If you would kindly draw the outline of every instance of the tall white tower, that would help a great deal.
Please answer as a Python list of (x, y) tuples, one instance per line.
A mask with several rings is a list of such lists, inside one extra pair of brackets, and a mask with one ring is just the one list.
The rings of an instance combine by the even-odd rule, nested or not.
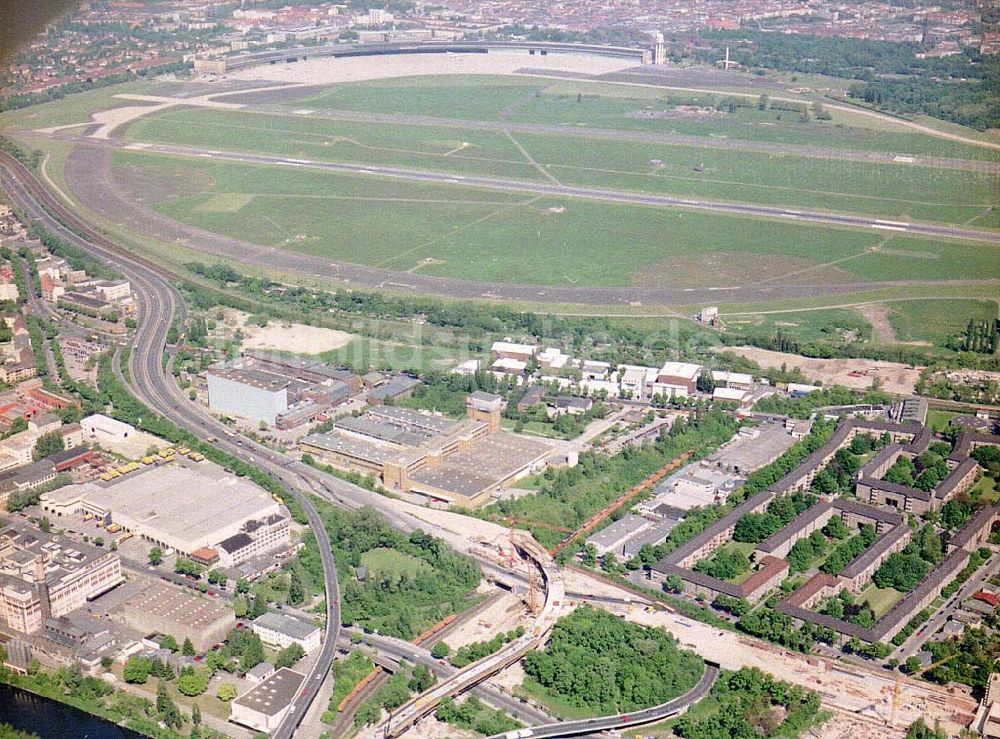
[(655, 37), (655, 42), (653, 58), (653, 65), (664, 65), (666, 62), (666, 49), (664, 39), (662, 32), (656, 32)]

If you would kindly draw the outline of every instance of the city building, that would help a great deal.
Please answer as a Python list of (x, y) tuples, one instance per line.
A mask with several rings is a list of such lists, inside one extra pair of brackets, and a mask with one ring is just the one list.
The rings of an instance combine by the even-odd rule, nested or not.
[(290, 381), (268, 373), (254, 372), (249, 369), (234, 369), (218, 368), (207, 371), (208, 399), (210, 409), (223, 414), (229, 414), (257, 422), (263, 422), (269, 425), (275, 425), (279, 415), (286, 413), (289, 407), (288, 392)]
[(500, 431), (496, 399), (476, 395), (468, 400), (467, 413), (473, 416), (459, 421), (394, 406), (375, 406), (359, 417), (348, 416), (337, 420), (330, 432), (306, 436), (299, 442), (302, 450), (340, 469), (373, 476), (392, 491), (411, 492), (425, 497), (429, 502), (478, 506), (523, 476), (541, 470), (553, 448), (548, 444)]
[(39, 504), (47, 514), (56, 518), (76, 514), (91, 514), (104, 525), (115, 524), (157, 546), (173, 549), (186, 556), (204, 547), (217, 549), (223, 566), (233, 566), (253, 556), (285, 547), (289, 544), (289, 518), (271, 495), (247, 479), (225, 472), (219, 466), (203, 463), (196, 466), (162, 466), (146, 469), (108, 483), (91, 482), (71, 485), (43, 494)]
[(117, 553), (72, 541), (62, 536), (45, 533), (28, 525), (6, 521), (0, 531), (0, 613), (9, 627), (22, 633), (32, 633), (41, 628), (45, 619), (66, 615), (101, 594), (116, 587), (123, 582), (120, 560)]
[(319, 627), (288, 615), (268, 611), (252, 621), (251, 628), (254, 633), (258, 634), (264, 644), (277, 649), (283, 649), (293, 644), (299, 644), (306, 653), (310, 652), (320, 647), (322, 631)]
[(231, 702), (230, 721), (246, 726), (256, 731), (269, 732), (278, 726), (284, 718), (305, 680), (304, 674), (285, 668), (278, 670), (248, 691)]
[(700, 376), (702, 369), (700, 365), (688, 363), (669, 361), (660, 368), (656, 380), (651, 389), (651, 395), (661, 395), (667, 398), (684, 398), (694, 395), (697, 390), (697, 381)]
[(205, 652), (223, 641), (228, 633), (237, 625), (231, 605), (223, 599), (196, 593), (189, 589), (162, 580), (140, 577), (129, 581), (129, 594), (109, 612), (110, 618), (141, 634), (171, 634), (180, 643), (189, 638), (199, 653)]

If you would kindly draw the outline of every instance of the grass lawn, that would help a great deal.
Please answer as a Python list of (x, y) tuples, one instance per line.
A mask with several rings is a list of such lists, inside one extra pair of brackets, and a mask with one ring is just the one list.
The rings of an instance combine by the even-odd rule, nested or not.
[(308, 98), (297, 100), (289, 104), (295, 108), (338, 109), (385, 113), (394, 113), (478, 120), (494, 120), (500, 118), (505, 109), (533, 96), (534, 92), (546, 84), (545, 80), (499, 75), (434, 75), (386, 79), (336, 85), (329, 90)]
[(742, 332), (770, 335), (779, 330), (793, 332), (801, 341), (842, 341), (848, 336), (856, 337), (855, 340), (868, 340), (871, 336), (871, 327), (868, 321), (853, 309), (829, 309), (825, 310), (780, 313), (726, 315), (725, 320), (727, 325)]
[(547, 689), (532, 678), (526, 676), (521, 685), (514, 690), (515, 696), (522, 696), (538, 702), (552, 715), (562, 720), (578, 720), (592, 717), (596, 714), (587, 708), (573, 705), (561, 697), (550, 694)]
[(890, 310), (889, 319), (899, 339), (903, 341), (927, 341), (939, 346), (943, 346), (949, 337), (964, 332), (970, 320), (983, 321), (997, 320), (997, 301), (952, 299), (953, 300), (916, 300), (893, 302), (885, 304)]
[[(755, 106), (739, 108), (735, 114), (725, 113), (698, 117), (662, 115), (679, 104), (711, 104), (726, 97), (725, 92), (714, 94), (598, 82), (492, 75), (452, 75), (398, 78), (337, 85), (320, 94), (287, 103), (289, 107), (298, 108), (362, 110), (374, 112), (425, 115), (433, 117), (521, 122), (686, 134), (856, 149), (877, 150), (950, 157), (996, 159), (996, 152), (901, 129), (872, 118), (832, 111), (833, 120), (800, 122), (797, 115), (776, 110), (759, 111)], [(969, 129), (954, 127), (963, 134)]]
[(971, 490), (972, 499), (979, 503), (988, 504), (993, 504), (1000, 501), (1000, 490), (997, 489), (997, 481), (993, 478), (983, 475)]
[(23, 130), (90, 122), (91, 113), (126, 106), (142, 106), (143, 102), (118, 99), (113, 96), (121, 93), (146, 94), (151, 91), (152, 83), (141, 80), (130, 82), (69, 95), (55, 101), (0, 113), (0, 131), (19, 129)]
[(959, 414), (955, 412), (931, 408), (927, 414), (927, 425), (936, 432), (943, 432), (948, 428), (951, 418)]
[[(748, 279), (772, 280), (804, 273), (813, 279), (831, 274), (823, 264), (843, 259), (832, 273), (849, 282), (856, 275), (878, 280), (986, 278), (1000, 276), (996, 246), (895, 237), (892, 251), (869, 252), (882, 238), (880, 234), (677, 210), (555, 198), (532, 200), (522, 195), (484, 191), (458, 185), (398, 182), (366, 177), (277, 167), (223, 164), (134, 153), (118, 154), (117, 163), (130, 168), (131, 179), (146, 182), (153, 178), (198, 183), (198, 191), (152, 205), (168, 216), (214, 231), (246, 240), (352, 262), (443, 276), (512, 283), (608, 285), (646, 284), (688, 286), (745, 284)], [(214, 208), (213, 197), (223, 192), (253, 195), (235, 210)]]
[(412, 579), (421, 574), (431, 572), (431, 567), (419, 559), (392, 549), (384, 548), (377, 548), (364, 553), (361, 557), (362, 564), (372, 573), (376, 573), (392, 580), (398, 580), (405, 574)]
[(466, 359), (466, 353), (449, 346), (423, 345), (417, 341), (403, 340), (380, 340), (367, 337), (357, 337), (342, 348), (319, 354), (320, 360), (339, 366), (350, 367), (365, 371), (372, 367), (381, 369), (404, 370), (414, 369), (422, 371), (450, 369), (461, 360)]
[(901, 600), (904, 594), (892, 588), (878, 588), (873, 584), (871, 584), (857, 596), (856, 602), (867, 602), (872, 608), (876, 619), (880, 618), (896, 603)]
[(324, 161), (400, 166), (465, 175), (475, 174), (534, 181), (551, 176), (566, 184), (795, 207), (865, 213), (894, 218), (964, 223), (981, 216), (995, 202), (996, 174), (730, 150), (675, 144), (669, 145), (590, 138), (584, 142), (563, 135), (538, 133), (510, 135), (496, 131), (411, 125), (384, 125), (325, 120), (314, 117), (265, 115), (245, 112), (179, 108), (148, 116), (129, 127), (128, 136), (134, 140), (263, 153)]

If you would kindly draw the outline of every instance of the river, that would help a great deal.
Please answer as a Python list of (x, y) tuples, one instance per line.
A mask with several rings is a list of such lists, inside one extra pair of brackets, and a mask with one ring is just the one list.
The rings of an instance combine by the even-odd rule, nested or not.
[(34, 733), (42, 739), (140, 739), (142, 735), (108, 722), (73, 707), (0, 683), (0, 723), (6, 723), (19, 730)]

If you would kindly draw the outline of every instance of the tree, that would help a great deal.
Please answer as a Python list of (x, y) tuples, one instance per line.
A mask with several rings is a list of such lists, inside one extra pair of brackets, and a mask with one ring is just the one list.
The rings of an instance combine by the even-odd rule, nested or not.
[(167, 726), (173, 728), (180, 728), (183, 722), (180, 712), (176, 705), (170, 697), (165, 682), (160, 681), (158, 685), (156, 705), (156, 709), (161, 721)]
[(910, 656), (904, 661), (903, 671), (908, 674), (912, 674), (918, 671), (921, 666), (920, 660), (915, 656)]
[(214, 569), (209, 571), (207, 577), (209, 583), (224, 588), (228, 581), (228, 576), (221, 569)]
[(682, 578), (676, 574), (669, 574), (665, 579), (663, 585), (663, 589), (667, 592), (679, 594), (684, 592), (684, 583)]
[(51, 522), (47, 516), (43, 516), (39, 521), (39, 528), (45, 533), (51, 533)]
[(167, 634), (162, 637), (160, 644), (161, 648), (166, 649), (172, 652), (177, 652), (179, 648), (176, 638), (169, 634)]
[(906, 735), (906, 739), (947, 739), (947, 734), (936, 722), (933, 728), (929, 727), (921, 717), (908, 728)]
[(305, 654), (305, 652), (301, 645), (296, 642), (286, 647), (278, 652), (274, 664), (276, 668), (291, 667), (297, 663)]
[(435, 679), (426, 666), (422, 665), (418, 665), (413, 671), (411, 679), (408, 684), (409, 689), (415, 693), (421, 693), (430, 688), (434, 684)]
[(291, 605), (299, 605), (304, 602), (305, 596), (304, 589), (297, 573), (293, 570), (290, 576), (287, 601)]
[(61, 433), (58, 429), (54, 431), (44, 434), (38, 438), (33, 449), (32, 456), (35, 461), (37, 461), (56, 453), (65, 450), (64, 441)]
[(233, 599), (233, 603), (234, 615), (238, 618), (242, 618), (246, 616), (248, 612), (248, 605), (246, 600), (243, 596), (238, 596)]
[(152, 665), (149, 659), (142, 657), (133, 656), (128, 659), (123, 669), (123, 678), (127, 683), (134, 684), (145, 684), (151, 671)]
[(157, 566), (162, 563), (164, 555), (162, 549), (159, 547), (153, 547), (150, 551), (148, 555), (148, 561), (150, 565)]
[(194, 703), (192, 707), (191, 722), (196, 726), (200, 725), (202, 720), (200, 708), (198, 704)]
[(927, 574), (928, 566), (926, 562), (915, 554), (903, 552), (891, 554), (871, 577), (878, 588), (893, 588), (905, 592), (912, 590)]
[(182, 557), (178, 557), (175, 563), (174, 572), (181, 575), (199, 577), (203, 571), (202, 567), (192, 560)]
[(101, 665), (102, 669), (106, 671), (110, 670), (113, 664), (113, 659), (109, 656), (105, 656), (101, 658)]
[(203, 694), (208, 687), (209, 677), (204, 670), (196, 670), (192, 668), (186, 668), (178, 679), (177, 686), (178, 691), (187, 696), (195, 696)]
[(431, 655), (436, 659), (442, 659), (448, 656), (452, 649), (443, 641), (439, 641), (431, 648)]
[(182, 650), (182, 655), (187, 656), (196, 656), (196, 650), (190, 638), (186, 637), (183, 643)]
[(584, 545), (581, 561), (584, 566), (591, 567), (595, 567), (597, 563), (597, 558), (596, 549), (593, 544), (589, 544)]
[(237, 688), (235, 684), (226, 682), (221, 684), (217, 690), (216, 697), (223, 702), (229, 702), (236, 698), (237, 694)]

